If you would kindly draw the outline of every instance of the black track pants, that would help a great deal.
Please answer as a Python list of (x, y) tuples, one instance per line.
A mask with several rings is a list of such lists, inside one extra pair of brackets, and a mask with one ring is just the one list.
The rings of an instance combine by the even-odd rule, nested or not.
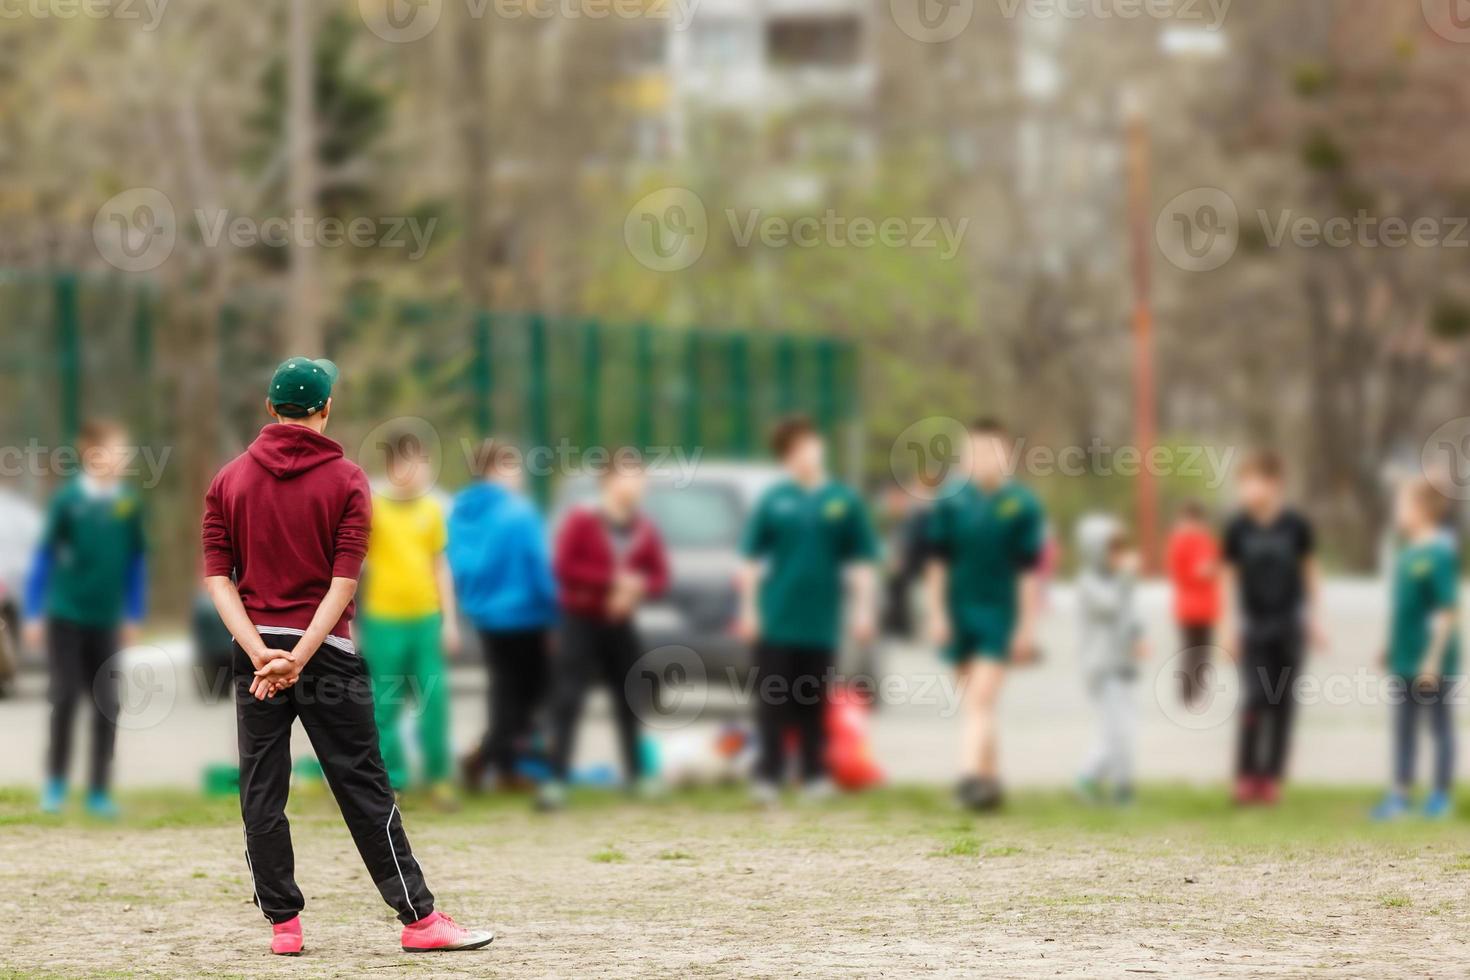
[(53, 617), (47, 624), (49, 662), (50, 740), (47, 762), (48, 777), (64, 781), (69, 767), (77, 705), (83, 701), (91, 705), (90, 788), (105, 791), (109, 787), (116, 736), (116, 721), (119, 709), (118, 676), (107, 663), (117, 652), (117, 634), (115, 629), (90, 627)]
[(480, 749), (481, 760), (495, 770), (502, 780), (515, 774), (515, 761), (532, 737), (536, 715), (545, 696), (548, 672), (548, 633), (543, 629), (519, 631), (481, 631), (480, 637), (490, 675), (489, 696), (489, 724)]
[(569, 613), (564, 618), (559, 647), (555, 658), (552, 703), (552, 767), (555, 778), (564, 782), (568, 777), (575, 746), (576, 733), (587, 689), (599, 680), (606, 686), (617, 730), (626, 781), (634, 784), (641, 775), (639, 748), (640, 726), (638, 712), (641, 707), (633, 701), (641, 689), (638, 684), (628, 684), (628, 677), (640, 654), (639, 640), (631, 622), (611, 623)]
[(1236, 771), (1240, 776), (1281, 779), (1286, 769), (1297, 704), (1295, 685), (1303, 661), (1304, 639), (1300, 627), (1294, 624), (1271, 624), (1264, 626), (1247, 626), (1244, 638), (1244, 654), (1241, 669), (1241, 721)]
[[(232, 651), (240, 763), (240, 793), (247, 857), (256, 903), (272, 923), (287, 921), (301, 911), (305, 902), (294, 878), (294, 855), (285, 811), (291, 775), (290, 739), (294, 720), (300, 718), (364, 863), (383, 898), (406, 925), (432, 913), (435, 902), (410, 847), (380, 754), (370, 683), (365, 664), (357, 655), (324, 644), (308, 663), (295, 686), (265, 701), (256, 700), (249, 692), (254, 667), (237, 644)], [(268, 635), (263, 640), (273, 649), (290, 649), (297, 637)]]
[(779, 784), (785, 780), (787, 755), (786, 738), (789, 731), (796, 732), (801, 781), (808, 784), (826, 776), (826, 675), (834, 663), (834, 653), (830, 649), (791, 646), (761, 642), (755, 648), (756, 688), (756, 720), (759, 742), (759, 757), (756, 763), (756, 776), (760, 781)]

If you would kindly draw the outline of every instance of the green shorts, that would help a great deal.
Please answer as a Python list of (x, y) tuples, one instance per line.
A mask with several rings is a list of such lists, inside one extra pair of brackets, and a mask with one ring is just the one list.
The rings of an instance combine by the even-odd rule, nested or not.
[(990, 660), (1008, 664), (1010, 658), (1010, 646), (1015, 627), (1015, 617), (1010, 610), (983, 608), (972, 608), (952, 613), (953, 635), (952, 641), (942, 653), (946, 661), (955, 665), (961, 665), (975, 659)]

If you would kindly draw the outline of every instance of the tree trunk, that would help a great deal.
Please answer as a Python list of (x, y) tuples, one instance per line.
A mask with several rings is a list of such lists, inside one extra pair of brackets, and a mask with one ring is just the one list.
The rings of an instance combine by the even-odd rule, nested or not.
[[(288, 116), (287, 120), (289, 205), (293, 227), (308, 229), (316, 227), (319, 186), (317, 167), (315, 124), (315, 26), (311, 0), (289, 0), (288, 53)], [(320, 302), (320, 288), (316, 250), (309, 241), (293, 240), (290, 245), (289, 286), (285, 329), (286, 353), (319, 356), (324, 352)]]
[(462, 284), (467, 301), (476, 309), (488, 309), (492, 304), (490, 273), (490, 244), (488, 230), (492, 169), (487, 118), (492, 104), (485, 67), (485, 49), (489, 42), (488, 31), (493, 18), (476, 18), (467, 14), (457, 36), (457, 61), (462, 99), (458, 115), (458, 129), (464, 170), (463, 221), (460, 262)]

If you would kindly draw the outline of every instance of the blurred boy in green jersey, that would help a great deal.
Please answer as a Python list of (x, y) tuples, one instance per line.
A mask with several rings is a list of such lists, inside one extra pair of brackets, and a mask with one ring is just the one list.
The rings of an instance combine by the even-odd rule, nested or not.
[(1405, 541), (1393, 571), (1391, 629), (1384, 665), (1395, 681), (1393, 736), (1394, 780), (1392, 789), (1373, 814), (1379, 820), (1393, 819), (1408, 812), (1415, 774), (1419, 719), (1427, 721), (1435, 747), (1434, 781), (1423, 811), (1431, 818), (1443, 818), (1450, 813), (1456, 737), (1450, 711), (1451, 693), (1460, 672), (1457, 620), (1459, 568), (1453, 548), (1438, 530), (1447, 501), (1427, 480), (1420, 479), (1399, 487), (1395, 503), (1395, 522)]
[(999, 804), (996, 722), (997, 702), (1008, 664), (1025, 664), (1034, 658), (1041, 595), (1038, 568), (1045, 540), (1044, 512), (1034, 493), (1011, 478), (1009, 465), (1010, 437), (999, 423), (983, 419), (969, 426), (970, 479), (937, 502), (930, 517), (928, 586), (932, 639), (959, 673), (965, 716), (962, 747), (962, 779), (957, 792), (962, 803), (978, 810)]
[(824, 438), (808, 419), (793, 416), (777, 424), (771, 446), (789, 476), (769, 489), (758, 502), (746, 528), (741, 549), (746, 561), (740, 577), (741, 612), (738, 624), (741, 637), (755, 642), (757, 723), (760, 745), (753, 790), (759, 803), (773, 803), (786, 771), (786, 733), (796, 731), (802, 784), (809, 796), (820, 797), (830, 793), (825, 756), (826, 677), (835, 667), (842, 615), (844, 570), (855, 565), (852, 625), (857, 643), (872, 642), (874, 631), (874, 563), (879, 555), (876, 537), (864, 502), (853, 490), (827, 476)]

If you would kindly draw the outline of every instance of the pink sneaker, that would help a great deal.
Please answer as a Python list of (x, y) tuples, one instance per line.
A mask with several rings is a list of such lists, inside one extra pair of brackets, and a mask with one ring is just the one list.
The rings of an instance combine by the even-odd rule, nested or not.
[(303, 946), (303, 938), (301, 922), (299, 915), (285, 922), (273, 924), (273, 933), (271, 945), (272, 954), (295, 956), (301, 954)]
[(405, 952), (423, 952), (479, 949), (488, 945), (494, 940), (494, 932), (487, 930), (468, 930), (458, 925), (446, 914), (436, 911), (416, 922), (403, 927), (400, 944)]

